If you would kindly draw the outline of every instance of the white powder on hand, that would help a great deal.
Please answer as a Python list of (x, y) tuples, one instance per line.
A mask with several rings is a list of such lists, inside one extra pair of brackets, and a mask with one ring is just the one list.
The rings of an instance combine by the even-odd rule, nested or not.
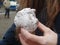
[(18, 27), (22, 27), (30, 32), (32, 32), (36, 30), (37, 26), (38, 20), (35, 15), (35, 11), (37, 10), (29, 8), (25, 8), (20, 11), (18, 11), (16, 16), (15, 17), (14, 22), (17, 28)]

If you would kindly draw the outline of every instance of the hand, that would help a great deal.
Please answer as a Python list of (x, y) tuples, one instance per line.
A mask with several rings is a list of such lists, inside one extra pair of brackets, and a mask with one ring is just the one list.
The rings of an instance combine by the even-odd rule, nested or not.
[(43, 30), (44, 36), (40, 36), (34, 35), (30, 33), (29, 32), (22, 28), (21, 30), (21, 34), (19, 34), (20, 42), (21, 40), (22, 45), (57, 45), (57, 34), (50, 29), (39, 22), (38, 25), (38, 27), (42, 32)]

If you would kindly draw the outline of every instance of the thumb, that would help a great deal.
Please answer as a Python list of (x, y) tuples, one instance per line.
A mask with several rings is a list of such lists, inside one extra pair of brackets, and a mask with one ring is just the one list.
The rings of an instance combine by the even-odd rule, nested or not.
[(25, 39), (30, 40), (35, 42), (42, 43), (43, 40), (44, 42), (43, 37), (44, 36), (37, 36), (30, 33), (24, 29), (21, 29), (21, 34)]
[(38, 28), (45, 33), (48, 32), (52, 31), (51, 30), (51, 29), (47, 27), (40, 22), (38, 22)]

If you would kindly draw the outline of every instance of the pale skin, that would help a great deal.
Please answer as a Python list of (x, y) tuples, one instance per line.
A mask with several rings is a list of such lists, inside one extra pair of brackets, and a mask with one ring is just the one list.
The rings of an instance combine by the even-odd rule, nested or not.
[(38, 26), (38, 27), (44, 34), (44, 36), (39, 36), (32, 34), (25, 30), (26, 29), (21, 28), (21, 33), (19, 35), (20, 40), (22, 44), (23, 45), (57, 45), (57, 39), (58, 37), (56, 33), (52, 31), (52, 30), (41, 23), (39, 21)]

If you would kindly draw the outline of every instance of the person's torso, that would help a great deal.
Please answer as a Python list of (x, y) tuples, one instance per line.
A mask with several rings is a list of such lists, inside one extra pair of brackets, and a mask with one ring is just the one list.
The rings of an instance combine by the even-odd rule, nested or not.
[(7, 8), (11, 7), (10, 6), (10, 1), (6, 0), (3, 2), (3, 5)]

